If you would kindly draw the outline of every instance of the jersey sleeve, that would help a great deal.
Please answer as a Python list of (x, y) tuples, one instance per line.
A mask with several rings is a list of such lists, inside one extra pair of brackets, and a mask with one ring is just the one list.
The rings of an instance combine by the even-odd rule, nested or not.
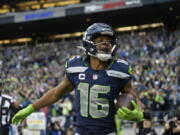
[(124, 65), (124, 73), (127, 74), (127, 77), (123, 79), (122, 80), (123, 86), (122, 84), (122, 88), (121, 91), (123, 89), (130, 80), (132, 80), (133, 76), (132, 67), (128, 64), (126, 65)]
[(74, 82), (73, 84), (74, 80), (73, 82), (73, 76), (69, 71), (69, 70), (71, 66), (71, 62), (72, 61), (68, 60), (65, 65), (65, 74), (68, 79), (72, 84), (74, 87)]
[(80, 57), (79, 56), (75, 56), (71, 58), (66, 62), (65, 67), (65, 73), (68, 79), (72, 84), (74, 87), (75, 85), (76, 80), (76, 76), (78, 72), (77, 70), (78, 70), (79, 63), (78, 65)]
[(133, 78), (133, 70), (131, 65), (127, 62), (123, 60), (118, 60), (117, 63), (118, 61), (121, 70), (125, 75), (124, 80), (123, 78), (124, 84), (125, 84)]

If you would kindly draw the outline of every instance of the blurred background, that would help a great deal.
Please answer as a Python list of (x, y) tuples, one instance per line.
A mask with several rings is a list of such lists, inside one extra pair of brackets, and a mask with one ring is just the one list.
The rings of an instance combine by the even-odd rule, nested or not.
[[(82, 34), (89, 25), (96, 22), (104, 22), (112, 26), (117, 33), (118, 43), (117, 58), (125, 59), (132, 65), (134, 74), (133, 83), (141, 100), (146, 105), (147, 119), (145, 123), (138, 124), (128, 121), (122, 121), (120, 129), (123, 135), (152, 135), (150, 134), (139, 134), (139, 129), (145, 129), (150, 128), (155, 131), (157, 135), (161, 135), (166, 130), (166, 121), (172, 121), (175, 116), (180, 116), (176, 113), (180, 112), (180, 81), (177, 66), (177, 59), (180, 54), (180, 0), (0, 0), (0, 71), (1, 73), (0, 78), (3, 82), (5, 92), (12, 96), (19, 102), (32, 102), (40, 97), (49, 89), (57, 85), (62, 79), (64, 72), (64, 63), (72, 56), (82, 54), (81, 50), (77, 49), (77, 46), (81, 45)], [(72, 92), (52, 106), (42, 108), (39, 112), (35, 113), (30, 117), (20, 126), (13, 126), (12, 135), (48, 135), (53, 131), (57, 131), (57, 135), (72, 135), (72, 132), (75, 127), (75, 118), (73, 100), (74, 93)]]

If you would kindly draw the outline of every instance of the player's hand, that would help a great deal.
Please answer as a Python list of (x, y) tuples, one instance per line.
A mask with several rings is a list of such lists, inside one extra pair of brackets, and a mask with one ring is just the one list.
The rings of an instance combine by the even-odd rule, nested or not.
[(126, 107), (122, 107), (122, 108), (117, 110), (117, 114), (120, 119), (125, 120), (138, 121), (136, 122), (141, 121), (142, 121), (144, 116), (143, 117), (143, 112), (142, 111), (139, 107), (135, 102), (136, 101), (131, 101), (131, 102), (133, 105), (134, 109), (132, 110), (131, 110)]
[(33, 112), (35, 111), (35, 110), (32, 105), (31, 103), (30, 105), (23, 109), (17, 112), (13, 118), (12, 119), (12, 123), (17, 125), (21, 124), (23, 120)]

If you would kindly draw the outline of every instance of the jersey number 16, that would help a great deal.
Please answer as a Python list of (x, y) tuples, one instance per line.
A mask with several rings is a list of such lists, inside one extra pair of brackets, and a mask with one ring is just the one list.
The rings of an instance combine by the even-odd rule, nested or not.
[(109, 92), (110, 90), (110, 86), (94, 85), (91, 87), (90, 88), (88, 83), (81, 83), (78, 85), (78, 89), (80, 92), (80, 111), (82, 116), (87, 117), (88, 117), (88, 113), (92, 118), (102, 118), (107, 116), (109, 112), (109, 103), (108, 99), (104, 98), (99, 98), (99, 94), (105, 94)]

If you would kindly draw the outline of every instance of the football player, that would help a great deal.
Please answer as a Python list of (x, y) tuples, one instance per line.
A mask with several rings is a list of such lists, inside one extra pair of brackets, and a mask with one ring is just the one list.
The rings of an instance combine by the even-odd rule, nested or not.
[(0, 135), (9, 135), (11, 127), (11, 121), (12, 115), (16, 113), (18, 111), (24, 107), (23, 104), (18, 103), (13, 97), (9, 95), (7, 91), (4, 91), (4, 87), (2, 82), (1, 81), (0, 79)]
[(26, 108), (18, 112), (13, 118), (12, 122), (16, 124), (20, 123), (29, 115), (33, 112), (45, 106), (51, 105), (57, 101), (67, 93), (75, 89), (75, 104), (77, 128), (76, 127), (75, 135), (115, 135), (115, 130), (116, 130), (114, 117), (116, 113), (122, 119), (130, 120), (135, 121), (141, 121), (143, 118), (143, 113), (137, 103), (133, 101), (134, 109), (130, 110), (127, 108), (123, 108), (116, 111), (114, 105), (114, 99), (118, 96), (120, 92), (129, 93), (131, 94), (138, 100), (137, 96), (131, 85), (131, 77), (130, 68), (127, 62), (122, 60), (114, 60), (117, 40), (114, 32), (110, 26), (104, 23), (95, 23), (88, 27), (84, 34), (83, 39), (83, 50), (85, 51), (85, 55), (75, 57), (69, 60), (66, 64), (66, 73), (61, 83), (56, 87), (50, 90), (41, 98), (34, 103), (30, 105)]

